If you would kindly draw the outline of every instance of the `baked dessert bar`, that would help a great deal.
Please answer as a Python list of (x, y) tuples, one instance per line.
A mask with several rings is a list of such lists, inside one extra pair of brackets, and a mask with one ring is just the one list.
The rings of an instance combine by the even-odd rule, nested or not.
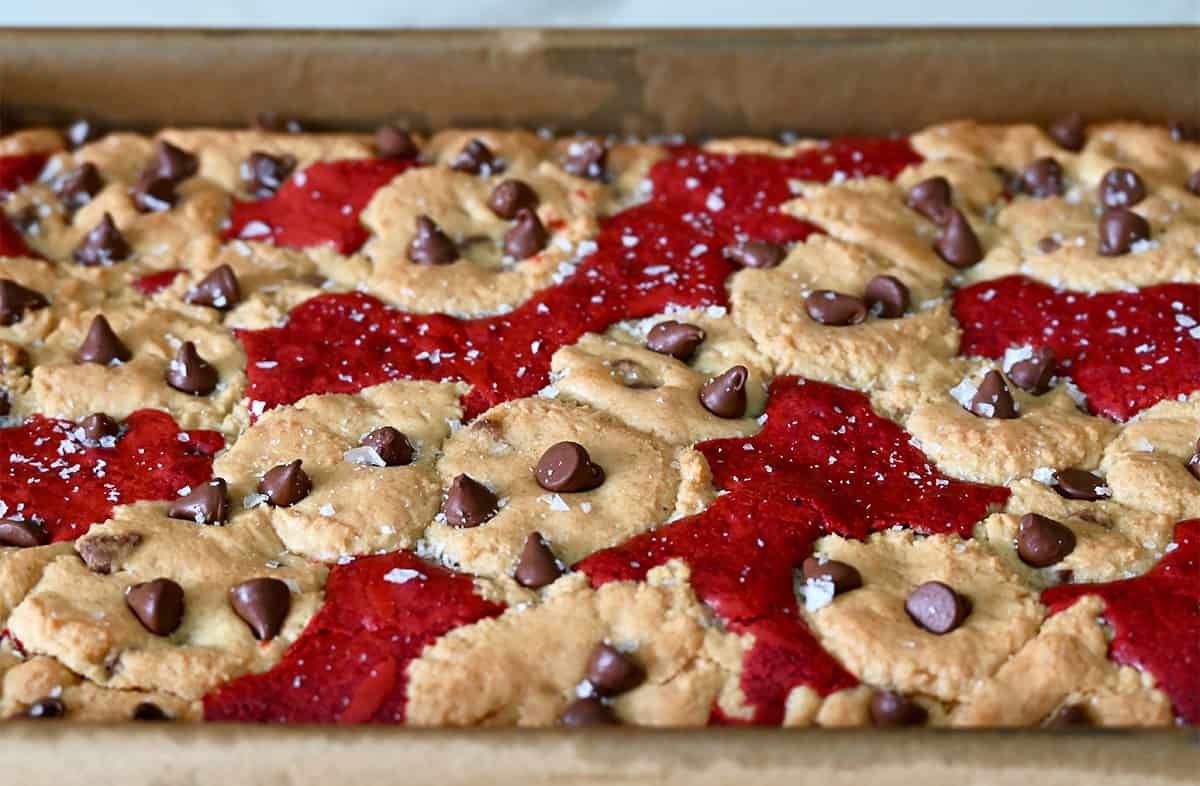
[(950, 122), (903, 138), (652, 143), (483, 129), (417, 134), (389, 126), (372, 135), (313, 133), (272, 117), (247, 130), (166, 129), (152, 136), (98, 130), (92, 123), (0, 135), (0, 518), (0, 716), (28, 718), (403, 723), (418, 725), (1163, 725), (1200, 722), (1200, 130), (1183, 124), (1086, 123), (1076, 115), (1048, 127)]

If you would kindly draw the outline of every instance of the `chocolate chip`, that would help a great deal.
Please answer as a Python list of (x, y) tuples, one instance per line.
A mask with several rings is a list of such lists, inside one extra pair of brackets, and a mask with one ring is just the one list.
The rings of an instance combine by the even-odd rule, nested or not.
[(167, 515), (171, 518), (192, 521), (198, 524), (210, 525), (223, 523), (227, 521), (230, 506), (226, 481), (221, 478), (215, 478), (199, 486), (186, 495), (173, 501), (169, 507)]
[(947, 210), (947, 216), (944, 227), (935, 244), (934, 249), (945, 262), (956, 268), (970, 267), (983, 259), (983, 251), (977, 235), (961, 212), (953, 207)]
[(865, 320), (868, 310), (866, 302), (860, 298), (828, 290), (816, 290), (808, 295), (805, 301), (805, 308), (810, 318), (823, 325), (832, 326), (846, 326), (860, 324)]
[(31, 719), (55, 719), (63, 717), (66, 713), (66, 708), (64, 703), (60, 698), (54, 697), (45, 697), (34, 702), (24, 713), (24, 717)]
[(103, 137), (105, 132), (99, 125), (85, 118), (78, 118), (66, 128), (64, 134), (70, 148), (74, 150)]
[(418, 149), (410, 133), (405, 129), (392, 125), (385, 125), (377, 129), (374, 140), (377, 155), (384, 158), (399, 159), (405, 159), (417, 157)]
[(919, 704), (892, 691), (882, 690), (875, 690), (872, 694), (870, 704), (870, 713), (874, 725), (882, 727), (901, 726), (912, 726), (925, 724), (929, 713)]
[(251, 194), (259, 198), (270, 197), (281, 187), (295, 169), (297, 161), (294, 156), (287, 154), (276, 156), (260, 151), (252, 152), (246, 161), (242, 163), (240, 170), (241, 177)]
[(1197, 169), (1189, 178), (1186, 184), (1186, 187), (1189, 192), (1197, 196), (1200, 196), (1200, 169)]
[(646, 675), (644, 669), (632, 658), (606, 643), (599, 643), (593, 651), (588, 662), (586, 678), (599, 696), (612, 696), (632, 690), (645, 681)]
[(258, 486), (258, 491), (267, 496), (270, 504), (277, 507), (289, 507), (303, 499), (310, 493), (312, 486), (310, 478), (302, 468), (302, 460), (296, 459), (289, 463), (275, 466), (264, 474)]
[(112, 444), (107, 446), (111, 447), (115, 443), (115, 439), (120, 433), (120, 424), (105, 413), (93, 413), (80, 421), (79, 425), (82, 430), (84, 444), (90, 447), (98, 447), (107, 438), (112, 438)]
[(745, 366), (738, 365), (731, 368), (707, 382), (701, 389), (699, 397), (703, 407), (711, 413), (721, 418), (739, 418), (745, 415), (747, 405), (746, 386), (748, 378), (748, 371)]
[(911, 296), (908, 287), (896, 277), (889, 275), (880, 275), (871, 279), (867, 284), (864, 291), (865, 299), (873, 312), (884, 318), (898, 318), (903, 316), (910, 306)]
[(481, 174), (488, 175), (503, 170), (488, 146), (482, 141), (478, 139), (473, 139), (466, 144), (450, 162), (449, 166), (454, 170), (471, 174)]
[(49, 534), (43, 525), (36, 521), (26, 520), (0, 519), (0, 546), (23, 548), (45, 545), (50, 542)]
[(1036, 245), (1038, 251), (1043, 254), (1049, 254), (1054, 252), (1061, 248), (1060, 242), (1051, 236), (1045, 236), (1038, 241)]
[(977, 416), (990, 419), (1013, 419), (1019, 416), (1014, 399), (1001, 373), (995, 370), (990, 370), (984, 377), (970, 403), (969, 410)]
[(125, 601), (131, 611), (148, 631), (160, 636), (165, 636), (174, 632), (180, 625), (184, 611), (184, 591), (179, 584), (168, 578), (159, 578), (154, 580), (133, 585), (126, 590)]
[(199, 169), (199, 162), (196, 156), (176, 146), (165, 140), (160, 140), (157, 144), (155, 150), (156, 163), (154, 169), (158, 176), (174, 183), (178, 183), (195, 175)]
[(9, 415), (11, 411), (11, 402), (9, 392), (0, 389), (0, 417)]
[(1062, 167), (1055, 159), (1048, 157), (1043, 157), (1032, 162), (1022, 171), (1020, 179), (1021, 189), (1024, 193), (1037, 198), (1059, 196), (1065, 191), (1065, 185)]
[(560, 726), (573, 728), (603, 725), (619, 725), (619, 721), (609, 706), (596, 697), (575, 699), (565, 710), (557, 722)]
[(99, 171), (95, 165), (89, 162), (85, 162), (78, 167), (55, 182), (54, 189), (68, 213), (73, 213), (80, 208), (91, 202), (92, 198), (102, 190), (104, 183)]
[(428, 215), (419, 215), (416, 219), (416, 232), (407, 249), (408, 258), (415, 263), (425, 265), (442, 265), (451, 263), (457, 260), (459, 256), (458, 251), (454, 243)]
[(747, 239), (725, 246), (722, 251), (723, 258), (743, 268), (768, 269), (776, 267), (782, 263), (786, 256), (786, 249), (780, 245), (761, 240)]
[(1175, 141), (1180, 142), (1200, 142), (1200, 124), (1196, 124), (1181, 120), (1175, 120), (1169, 123), (1169, 130), (1171, 138)]
[(151, 171), (143, 172), (134, 188), (133, 199), (136, 207), (141, 213), (163, 212), (171, 209), (176, 203), (178, 199), (175, 181), (162, 177)]
[(526, 182), (516, 179), (506, 179), (497, 185), (488, 196), (486, 203), (488, 207), (496, 216), (508, 220), (513, 219), (522, 208), (535, 209), (539, 203), (539, 199), (535, 191)]
[(521, 260), (526, 259), (539, 253), (546, 247), (548, 240), (548, 234), (537, 214), (533, 210), (526, 208), (518, 210), (514, 224), (506, 233), (503, 239), (503, 250), (505, 255), (514, 259)]
[(1046, 726), (1052, 728), (1088, 727), (1095, 725), (1085, 706), (1078, 704), (1072, 703), (1061, 706), (1046, 722)]
[(73, 253), (74, 261), (86, 266), (95, 266), (106, 265), (127, 259), (132, 251), (126, 240), (113, 221), (111, 214), (105, 213), (99, 223), (87, 233)]
[(911, 188), (905, 198), (905, 205), (938, 225), (944, 224), (949, 217), (949, 212), (951, 208), (951, 187), (949, 182), (944, 176), (935, 176), (919, 182)]
[(251, 120), (251, 127), (257, 130), (273, 133), (281, 133), (296, 134), (303, 133), (305, 129), (301, 122), (294, 118), (290, 118), (273, 111), (258, 112)]
[(373, 448), (387, 467), (409, 465), (414, 457), (413, 447), (404, 433), (390, 426), (386, 426), (375, 429), (360, 439), (360, 446)]
[(98, 534), (94, 531), (76, 541), (75, 549), (90, 571), (104, 575), (110, 574), (115, 563), (124, 559), (128, 552), (141, 543), (143, 537), (137, 533), (107, 534)]
[(291, 607), (291, 593), (286, 583), (279, 579), (267, 577), (248, 580), (237, 585), (230, 590), (231, 603), (235, 612), (250, 628), (259, 641), (272, 640), (280, 631)]
[(533, 532), (527, 537), (519, 560), (515, 570), (515, 580), (521, 585), (528, 588), (536, 589), (549, 585), (563, 574), (563, 569), (543, 536), (537, 532)]
[(833, 560), (822, 560), (815, 556), (809, 556), (802, 564), (802, 575), (807, 580), (822, 580), (832, 582), (835, 596), (862, 587), (863, 583), (861, 575), (857, 569), (846, 563)]
[(563, 162), (563, 169), (570, 174), (579, 177), (600, 181), (605, 179), (606, 173), (607, 149), (599, 140), (590, 138), (582, 140), (570, 142), (567, 147), (566, 156)]
[(9, 326), (21, 321), (27, 311), (36, 311), (48, 306), (48, 301), (41, 293), (23, 286), (10, 279), (0, 279), (0, 325)]
[(20, 231), (26, 234), (32, 234), (38, 231), (41, 220), (41, 215), (39, 207), (35, 204), (31, 204), (26, 205), (18, 210), (14, 215), (9, 216), (10, 223)]
[(647, 333), (646, 348), (658, 353), (669, 355), (683, 361), (688, 360), (706, 337), (705, 331), (697, 325), (670, 320), (657, 324)]
[(1031, 513), (1023, 515), (1019, 522), (1017, 537), (1017, 550), (1022, 561), (1031, 566), (1041, 568), (1060, 562), (1074, 550), (1076, 543), (1075, 535), (1069, 528), (1050, 518), (1038, 514)]
[(1200, 481), (1200, 441), (1198, 441), (1193, 455), (1189, 460), (1186, 466), (1189, 472)]
[(564, 441), (553, 445), (544, 452), (538, 462), (534, 472), (538, 484), (545, 490), (555, 492), (580, 492), (595, 489), (605, 481), (604, 469), (592, 461), (586, 449), (576, 442)]
[(1088, 501), (1095, 501), (1106, 499), (1111, 496), (1111, 492), (1107, 487), (1103, 478), (1095, 474), (1079, 469), (1071, 468), (1056, 472), (1056, 479), (1053, 487), (1059, 495), (1069, 499)]
[(77, 360), (81, 363), (95, 363), (106, 366), (111, 364), (115, 361), (121, 363), (129, 360), (133, 355), (112, 329), (106, 318), (102, 315), (98, 315), (93, 319), (86, 336), (77, 353)]
[(155, 703), (147, 701), (144, 701), (137, 704), (131, 714), (131, 720), (140, 721), (168, 721), (173, 719), (166, 712)]
[(442, 511), (449, 525), (460, 528), (469, 528), (479, 526), (496, 515), (498, 508), (498, 501), (494, 493), (485, 486), (467, 475), (461, 474), (454, 478), (442, 507)]
[(1146, 190), (1144, 182), (1136, 172), (1128, 168), (1118, 167), (1108, 170), (1101, 180), (1098, 189), (1100, 203), (1106, 207), (1132, 207), (1146, 198)]
[(1103, 210), (1099, 222), (1099, 253), (1103, 256), (1118, 256), (1128, 253), (1136, 242), (1149, 239), (1151, 232), (1151, 227), (1145, 218), (1124, 207), (1114, 207)]
[(1072, 151), (1078, 151), (1082, 149), (1086, 141), (1086, 129), (1084, 119), (1080, 113), (1071, 113), (1060, 118), (1051, 124), (1048, 130), (1049, 136), (1062, 148)]
[(911, 619), (921, 628), (938, 636), (951, 632), (960, 626), (968, 616), (971, 610), (971, 604), (966, 598), (944, 583), (934, 581), (921, 584), (912, 591), (907, 600), (906, 609)]
[(184, 300), (189, 304), (206, 306), (224, 311), (232, 308), (242, 300), (239, 282), (232, 268), (227, 264), (223, 264), (210, 272), (193, 288), (186, 293)]
[(219, 380), (218, 371), (199, 355), (193, 342), (187, 340), (180, 348), (175, 358), (168, 366), (166, 381), (173, 388), (182, 392), (197, 396), (209, 395), (216, 387)]
[(1010, 368), (1008, 372), (1009, 379), (1020, 388), (1035, 395), (1041, 395), (1049, 391), (1056, 370), (1055, 357), (1052, 349), (1047, 346), (1033, 350), (1032, 356), (1014, 363)]

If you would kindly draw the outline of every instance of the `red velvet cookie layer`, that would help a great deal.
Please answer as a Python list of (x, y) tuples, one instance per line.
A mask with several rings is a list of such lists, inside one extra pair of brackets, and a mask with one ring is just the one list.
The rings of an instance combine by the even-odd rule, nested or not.
[(758, 435), (744, 439), (723, 439), (700, 443), (695, 447), (708, 459), (716, 486), (729, 491), (745, 491), (757, 498), (811, 506), (821, 515), (829, 531), (857, 539), (898, 524), (926, 534), (955, 534), (970, 538), (974, 524), (992, 509), (1003, 505), (1010, 493), (1007, 489), (951, 479), (939, 472), (923, 452), (912, 444), (912, 437), (896, 423), (875, 413), (864, 394), (836, 386), (792, 377), (780, 377), (772, 383), (766, 422)]
[(145, 275), (133, 281), (133, 287), (146, 296), (151, 296), (167, 289), (184, 270), (173, 269)]
[[(823, 650), (801, 620), (793, 587), (794, 572), (812, 552), (812, 541), (831, 532), (858, 537), (899, 524), (926, 533), (956, 533), (969, 536), (973, 524), (1006, 501), (1009, 490), (949, 479), (939, 474), (902, 429), (873, 412), (865, 395), (839, 387), (785, 376), (772, 382), (764, 429), (752, 438), (714, 440), (696, 445), (711, 464), (715, 485), (728, 492), (701, 514), (678, 521), (591, 556), (576, 565), (598, 586), (613, 580), (642, 580), (651, 568), (681, 558), (691, 568), (691, 582), (699, 598), (723, 619), (731, 631), (754, 634), (756, 643), (745, 660), (741, 684), (757, 724), (781, 723), (788, 693), (797, 685), (808, 685), (822, 695), (857, 684), (855, 679)], [(714, 722), (731, 721), (716, 711)]]
[(73, 540), (109, 517), (114, 506), (142, 500), (164, 500), (176, 498), (182, 488), (196, 486), (211, 477), (213, 456), (225, 445), (220, 433), (204, 430), (181, 431), (168, 413), (144, 408), (129, 415), (122, 424), (123, 431), (112, 447), (86, 447), (76, 433), (80, 428), (74, 423), (35, 415), (19, 426), (0, 429), (0, 501), (5, 506), (2, 516), (42, 521), (54, 541)]
[(1131, 579), (1098, 585), (1060, 585), (1044, 592), (1042, 598), (1052, 614), (1066, 609), (1083, 596), (1094, 595), (1102, 599), (1106, 607), (1104, 617), (1113, 630), (1114, 637), (1110, 645), (1110, 657), (1117, 662), (1137, 668), (1154, 676), (1158, 687), (1170, 697), (1176, 714), (1186, 723), (1200, 724), (1200, 520), (1190, 520), (1177, 524), (1172, 550), (1148, 573)]
[(460, 626), (500, 614), (504, 608), (476, 595), (472, 578), (426, 562), (409, 552), (401, 551), (379, 556), (364, 557), (333, 568), (327, 582), (325, 604), (278, 665), (266, 673), (244, 676), (210, 693), (204, 700), (205, 720), (216, 721), (355, 723), (374, 722), (401, 723), (405, 718), (407, 667), (436, 638)]
[(1053, 348), (1060, 368), (1086, 394), (1090, 411), (1121, 422), (1161, 400), (1184, 396), (1200, 389), (1200, 284), (1168, 284), (1131, 291), (1093, 294), (1055, 289), (1023, 277), (1014, 276), (978, 284), (955, 293), (954, 314), (964, 329), (960, 354), (1001, 358), (1009, 347), (1028, 345)]
[(366, 159), (314, 163), (284, 183), (273, 196), (255, 201), (235, 201), (222, 238), (272, 243), (293, 248), (302, 248), (328, 244), (341, 254), (353, 254), (366, 242), (367, 234), (358, 217), (376, 191), (415, 164), (415, 160)]
[[(361, 294), (319, 296), (294, 309), (283, 327), (238, 333), (248, 355), (249, 397), (268, 409), (314, 393), (350, 392), (393, 379), (463, 380), (474, 386), (465, 403), (470, 416), (509, 399), (532, 395), (548, 383), (551, 354), (588, 332), (602, 331), (614, 322), (656, 314), (670, 305), (690, 307), (723, 306), (728, 302), (723, 282), (735, 268), (720, 255), (723, 247), (742, 235), (780, 241), (803, 239), (814, 228), (778, 211), (778, 205), (791, 197), (790, 180), (871, 174), (891, 176), (917, 159), (905, 140), (846, 140), (807, 150), (793, 157), (711, 155), (683, 146), (653, 169), (654, 194), (650, 201), (622, 212), (603, 223), (595, 252), (580, 263), (575, 274), (504, 315), (467, 321), (442, 315), (414, 315)], [(271, 218), (277, 228), (275, 243), (292, 243), (298, 235), (308, 242), (316, 236), (288, 223), (328, 207), (292, 207)], [(287, 200), (302, 201), (306, 192), (292, 187)], [(355, 203), (365, 206), (369, 192)]]

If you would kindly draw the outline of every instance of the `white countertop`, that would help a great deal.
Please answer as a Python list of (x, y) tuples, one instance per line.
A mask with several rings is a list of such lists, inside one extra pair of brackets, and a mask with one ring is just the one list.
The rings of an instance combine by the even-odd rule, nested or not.
[(823, 0), (819, 2), (776, 0), (459, 0), (444, 2), (396, 0), (180, 0), (168, 3), (152, 3), (147, 0), (55, 0), (51, 2), (0, 0), (0, 26), (376, 27), (597, 26), (803, 26), (936, 25), (1200, 25), (1200, 0), (1001, 0), (985, 3), (962, 0)]

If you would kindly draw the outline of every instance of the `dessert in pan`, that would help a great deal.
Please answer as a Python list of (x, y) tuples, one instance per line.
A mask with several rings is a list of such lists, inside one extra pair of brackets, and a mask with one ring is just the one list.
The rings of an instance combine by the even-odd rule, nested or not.
[(1183, 124), (1086, 123), (1075, 115), (1048, 127), (950, 122), (902, 138), (769, 141), (745, 138), (676, 145), (489, 129), (316, 134), (272, 117), (247, 130), (167, 129), (148, 137), (93, 127), (11, 129), (0, 140), (0, 381), (5, 421), (0, 433), (0, 715), (10, 718), (509, 725), (1164, 725), (1200, 723), (1200, 130)]

